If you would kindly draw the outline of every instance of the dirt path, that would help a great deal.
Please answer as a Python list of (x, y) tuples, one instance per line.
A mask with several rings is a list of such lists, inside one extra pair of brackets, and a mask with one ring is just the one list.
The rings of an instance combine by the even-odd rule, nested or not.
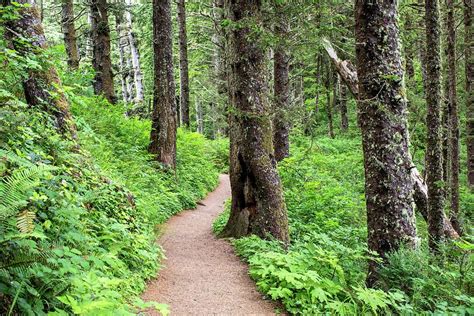
[[(172, 315), (273, 315), (275, 307), (273, 303), (264, 300), (247, 273), (247, 266), (236, 257), (230, 244), (223, 240), (216, 239), (212, 233), (211, 226), (214, 219), (222, 210), (225, 200), (230, 197), (230, 186), (228, 176), (221, 174), (219, 187), (207, 196), (196, 209), (183, 212), (170, 219), (159, 242), (165, 250), (166, 259), (157, 279), (149, 283), (148, 288), (143, 295), (143, 300), (152, 300), (168, 304)], [(158, 315), (151, 312), (149, 315)]]

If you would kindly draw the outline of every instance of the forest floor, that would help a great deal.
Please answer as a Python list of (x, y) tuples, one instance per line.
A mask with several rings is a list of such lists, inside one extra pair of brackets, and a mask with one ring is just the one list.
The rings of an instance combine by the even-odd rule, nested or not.
[[(147, 289), (143, 295), (143, 300), (169, 304), (171, 315), (274, 315), (277, 307), (274, 303), (263, 299), (262, 294), (258, 292), (254, 283), (248, 276), (246, 264), (239, 260), (228, 241), (216, 238), (212, 232), (212, 222), (223, 210), (225, 201), (230, 197), (230, 183), (227, 175), (221, 175), (219, 186), (204, 199), (199, 204), (196, 209), (182, 212), (168, 221), (158, 242), (164, 248), (166, 257), (157, 278), (149, 283)], [(152, 312), (149, 315), (159, 315)]]

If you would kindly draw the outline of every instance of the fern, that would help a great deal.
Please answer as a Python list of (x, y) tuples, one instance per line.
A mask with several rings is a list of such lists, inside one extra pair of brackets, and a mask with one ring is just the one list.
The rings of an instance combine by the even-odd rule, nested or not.
[(13, 216), (17, 215), (18, 212), (27, 206), (31, 191), (35, 187), (39, 185), (41, 176), (48, 170), (52, 168), (42, 165), (34, 165), (26, 169), (18, 170), (11, 175), (0, 181), (0, 219), (4, 219)]
[(34, 229), (34, 220), (36, 216), (35, 212), (26, 209), (17, 214), (17, 227), (20, 232), (26, 234), (32, 232)]

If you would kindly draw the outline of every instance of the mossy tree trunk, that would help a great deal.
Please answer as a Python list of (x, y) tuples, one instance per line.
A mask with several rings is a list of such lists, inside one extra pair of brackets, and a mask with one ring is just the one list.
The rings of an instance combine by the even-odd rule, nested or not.
[(230, 31), (230, 83), (229, 87), (231, 96), (230, 159), (230, 177), (232, 193), (232, 201), (230, 218), (221, 235), (225, 237), (239, 237), (251, 234), (255, 234), (264, 238), (273, 237), (287, 244), (289, 241), (288, 222), (281, 181), (276, 169), (276, 162), (273, 155), (273, 147), (270, 114), (270, 106), (268, 96), (269, 91), (266, 74), (265, 52), (261, 45), (259, 35), (252, 32), (249, 23), (262, 28), (262, 5), (261, 1), (245, 0), (228, 0), (226, 4), (229, 9), (232, 22), (240, 26)]
[(428, 222), (430, 238), (430, 247), (436, 251), (438, 243), (442, 241), (444, 237), (443, 222), (444, 213), (443, 212), (444, 200), (442, 154), (442, 133), (441, 110), (441, 82), (440, 31), (439, 4), (438, 0), (425, 0), (426, 49), (426, 68), (427, 77), (426, 88), (427, 118), (426, 117), (427, 128), (426, 165), (426, 173), (428, 193)]
[(185, 0), (178, 0), (177, 3), (178, 18), (179, 34), (179, 58), (180, 80), (180, 100), (181, 118), (182, 122), (185, 126), (189, 128), (190, 123), (189, 114), (189, 96), (190, 90), (189, 85), (188, 62), (188, 47), (187, 43), (186, 22), (186, 17)]
[(448, 72), (448, 87), (449, 117), (449, 148), (451, 152), (450, 158), (450, 179), (449, 183), (451, 202), (451, 207), (450, 220), (455, 230), (460, 233), (461, 229), (459, 219), (458, 221), (459, 207), (459, 182), (460, 160), (460, 150), (459, 137), (460, 139), (459, 122), (456, 87), (456, 37), (455, 14), (454, 0), (446, 0), (447, 10), (447, 50)]
[(93, 87), (96, 95), (102, 95), (111, 103), (115, 103), (116, 99), (114, 87), (111, 57), (110, 31), (108, 19), (108, 5), (106, 0), (91, 0), (90, 4), (91, 16), (91, 35), (93, 47), (93, 53), (92, 64), (95, 71), (95, 75), (93, 81)]
[(288, 35), (289, 27), (287, 19), (283, 12), (278, 12), (278, 21), (275, 27), (275, 34), (279, 37), (279, 41), (274, 50), (274, 67), (273, 71), (274, 81), (274, 107), (273, 130), (273, 142), (276, 160), (280, 161), (289, 156), (289, 139), (290, 125), (288, 119), (290, 85), (289, 80), (289, 55), (283, 41)]
[[(413, 206), (413, 181), (410, 174), (407, 121), (407, 105), (403, 83), (403, 69), (400, 52), (399, 39), (399, 30), (397, 22), (398, 6), (396, 1), (383, 1), (357, 0), (355, 9), (356, 29), (356, 56), (357, 60), (359, 117), (362, 133), (365, 173), (365, 189), (367, 209), (368, 244), (370, 250), (374, 251), (384, 258), (390, 252), (396, 250), (403, 244), (414, 248), (416, 241), (416, 230)], [(374, 286), (377, 279), (378, 262), (370, 260), (367, 281), (368, 286)]]
[(74, 6), (73, 0), (62, 0), (62, 18), (61, 22), (62, 26), (62, 30), (64, 35), (64, 40), (66, 51), (68, 57), (67, 61), (68, 65), (71, 69), (77, 69), (79, 65), (79, 57), (75, 25)]
[(170, 0), (153, 0), (154, 51), (154, 92), (151, 135), (150, 136), (151, 141), (149, 147), (150, 153), (154, 154), (157, 161), (169, 168), (176, 169), (176, 139), (177, 119), (175, 99), (175, 86), (173, 70), (172, 47), (172, 30), (171, 7)]
[[(59, 132), (65, 136), (72, 139), (76, 139), (76, 128), (69, 110), (69, 104), (61, 88), (61, 83), (56, 70), (52, 65), (45, 63), (41, 69), (29, 69), (28, 76), (23, 82), (24, 93), (26, 101), (30, 106), (39, 107), (55, 118), (55, 123)], [(39, 12), (35, 5), (21, 9), (19, 18), (8, 22), (8, 27), (10, 31), (6, 35), (12, 42), (13, 48), (21, 55), (32, 55), (37, 54), (43, 51), (48, 47)], [(18, 0), (17, 2), (21, 4), (29, 4), (30, 2), (26, 0)], [(11, 1), (6, 1), (6, 5), (11, 5)], [(30, 42), (24, 43), (25, 39)]]
[(468, 179), (468, 183), (472, 190), (474, 190), (474, 26), (473, 22), (474, 0), (464, 0), (464, 30), (465, 34), (464, 39), (465, 73), (466, 79), (466, 93), (465, 97), (466, 101), (466, 131), (467, 159)]

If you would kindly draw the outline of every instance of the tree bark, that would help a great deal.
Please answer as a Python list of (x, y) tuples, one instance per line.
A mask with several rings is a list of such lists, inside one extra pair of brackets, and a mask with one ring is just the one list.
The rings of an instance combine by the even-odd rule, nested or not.
[(129, 55), (127, 52), (128, 42), (128, 38), (125, 32), (123, 22), (123, 13), (117, 12), (115, 16), (116, 20), (116, 31), (119, 38), (117, 42), (118, 46), (119, 54), (119, 66), (121, 77), (121, 86), (123, 102), (126, 103), (130, 102), (133, 97), (130, 93), (132, 89), (129, 84), (134, 80), (130, 77), (130, 69), (128, 66), (127, 60), (129, 60)]
[(172, 37), (172, 30), (171, 7), (170, 0), (153, 0), (154, 52), (154, 94), (152, 119), (151, 140), (149, 147), (150, 153), (154, 154), (157, 160), (167, 167), (172, 169), (176, 169), (176, 132), (177, 124), (175, 100), (175, 85), (173, 72)]
[(133, 74), (133, 85), (135, 93), (134, 102), (138, 104), (143, 102), (144, 98), (144, 91), (142, 71), (141, 70), (140, 57), (137, 40), (135, 35), (133, 31), (132, 23), (131, 4), (132, 6), (131, 0), (125, 0), (128, 7), (125, 12), (125, 16), (129, 47), (130, 49), (132, 70)]
[[(286, 46), (281, 42), (275, 47), (274, 58), (274, 107), (273, 130), (273, 143), (275, 155), (275, 158), (278, 162), (289, 156), (289, 139), (290, 125), (288, 120), (289, 98), (290, 89), (289, 82), (289, 57)], [(285, 39), (288, 34), (288, 22), (285, 17), (281, 13), (278, 18), (279, 22), (275, 27), (276, 33), (279, 36), (280, 40)]]
[[(23, 81), (23, 86), (26, 103), (33, 107), (39, 107), (55, 118), (55, 125), (59, 132), (66, 137), (75, 140), (77, 139), (76, 128), (69, 110), (69, 104), (64, 94), (61, 89), (61, 82), (56, 70), (53, 66), (46, 64), (40, 69), (29, 69), (27, 79)], [(46, 50), (48, 46), (41, 21), (39, 11), (35, 5), (30, 5), (32, 6), (21, 9), (19, 18), (8, 22), (7, 38), (11, 39), (14, 49), (21, 55), (33, 55)], [(29, 4), (30, 2), (26, 0), (16, 0), (21, 4)], [(29, 41), (29, 45), (24, 44), (25, 39)], [(5, 3), (11, 5), (10, 0)]]
[(64, 40), (66, 52), (68, 57), (67, 62), (70, 69), (77, 69), (79, 65), (79, 57), (78, 48), (76, 40), (77, 39), (74, 21), (75, 18), (74, 13), (74, 7), (73, 0), (62, 0), (62, 29), (64, 36)]
[(229, 87), (231, 91), (231, 103), (232, 107), (231, 116), (230, 147), (230, 175), (232, 194), (232, 201), (230, 218), (221, 235), (225, 237), (239, 237), (251, 234), (255, 234), (263, 238), (273, 237), (281, 241), (285, 244), (289, 243), (288, 222), (282, 187), (273, 155), (273, 149), (271, 123), (269, 114), (268, 85), (265, 76), (266, 72), (265, 53), (260, 44), (260, 34), (255, 34), (250, 28), (249, 23), (262, 25), (262, 5), (261, 1), (245, 0), (228, 0), (226, 4), (229, 8), (231, 21), (240, 27), (234, 27), (230, 33), (230, 69), (231, 75)]
[[(341, 84), (339, 85), (340, 93), (339, 103), (341, 118), (341, 129), (343, 132), (347, 132), (349, 125), (348, 117), (347, 98), (347, 88), (345, 84)], [(340, 78), (339, 81), (340, 83)]]
[[(346, 85), (355, 98), (359, 100), (359, 86), (357, 73), (353, 65), (348, 61), (341, 61), (338, 57), (335, 51), (327, 40), (323, 40), (324, 45), (327, 52), (340, 75)], [(428, 211), (427, 207), (428, 203), (427, 186), (413, 162), (410, 155), (408, 162), (410, 166), (410, 175), (414, 184), (413, 191), (416, 208), (422, 215), (426, 222), (428, 221)], [(445, 235), (450, 238), (458, 238), (459, 236), (453, 228), (448, 218), (444, 215), (444, 227)]]
[(450, 181), (451, 205), (450, 220), (455, 230), (459, 233), (461, 232), (461, 227), (458, 219), (459, 211), (459, 181), (460, 159), (460, 152), (459, 137), (460, 139), (459, 122), (456, 87), (456, 44), (455, 15), (454, 0), (447, 0), (446, 4), (447, 6), (447, 48), (448, 70), (448, 99), (450, 111), (449, 114), (449, 125), (450, 129), (449, 138), (451, 154), (450, 165)]
[(204, 130), (203, 121), (203, 114), (201, 100), (196, 100), (196, 123), (197, 127), (196, 131), (201, 134), (203, 134)]
[[(335, 137), (334, 132), (333, 116), (333, 112), (335, 108), (337, 103), (336, 98), (337, 100), (337, 76), (335, 71), (331, 73), (331, 66), (327, 64), (326, 70), (327, 68), (326, 89), (326, 108), (328, 123), (328, 133), (329, 137), (333, 138)], [(331, 99), (331, 79), (333, 82), (333, 88), (332, 101)]]
[(96, 95), (102, 95), (112, 104), (116, 102), (114, 87), (111, 58), (110, 39), (110, 32), (108, 18), (108, 6), (106, 0), (91, 0), (90, 4), (91, 12), (91, 28), (93, 48), (93, 53), (92, 64), (95, 71), (95, 74), (93, 82), (94, 91)]
[(466, 88), (466, 135), (467, 155), (468, 183), (472, 191), (474, 188), (474, 27), (473, 20), (474, 0), (464, 0), (464, 26), (465, 30), (464, 45)]
[[(413, 181), (410, 175), (410, 156), (408, 148), (407, 107), (403, 83), (403, 68), (400, 54), (399, 39), (399, 30), (397, 22), (397, 1), (383, 1), (357, 0), (355, 13), (356, 23), (356, 41), (357, 73), (359, 77), (359, 118), (362, 132), (365, 172), (365, 190), (367, 209), (368, 243), (369, 249), (376, 252), (384, 259), (389, 252), (396, 250), (403, 244), (414, 248), (417, 239), (414, 213), (412, 205), (413, 197)], [(374, 286), (378, 276), (378, 262), (370, 260), (367, 286)]]
[(180, 106), (182, 115), (181, 115), (183, 124), (188, 128), (190, 124), (189, 115), (189, 84), (188, 63), (186, 23), (186, 17), (185, 0), (178, 0), (177, 3), (178, 18), (179, 32), (179, 57), (180, 65), (179, 63), (180, 73)]
[(426, 59), (430, 61), (426, 66), (427, 75), (426, 90), (427, 116), (426, 120), (427, 126), (426, 167), (426, 171), (428, 194), (428, 229), (430, 237), (430, 246), (435, 252), (439, 243), (444, 239), (443, 224), (443, 219), (444, 215), (443, 211), (444, 201), (442, 165), (442, 134), (441, 111), (441, 89), (440, 84), (441, 76), (440, 65), (441, 67), (440, 54), (440, 30), (439, 7), (438, 0), (425, 0), (426, 46)]

